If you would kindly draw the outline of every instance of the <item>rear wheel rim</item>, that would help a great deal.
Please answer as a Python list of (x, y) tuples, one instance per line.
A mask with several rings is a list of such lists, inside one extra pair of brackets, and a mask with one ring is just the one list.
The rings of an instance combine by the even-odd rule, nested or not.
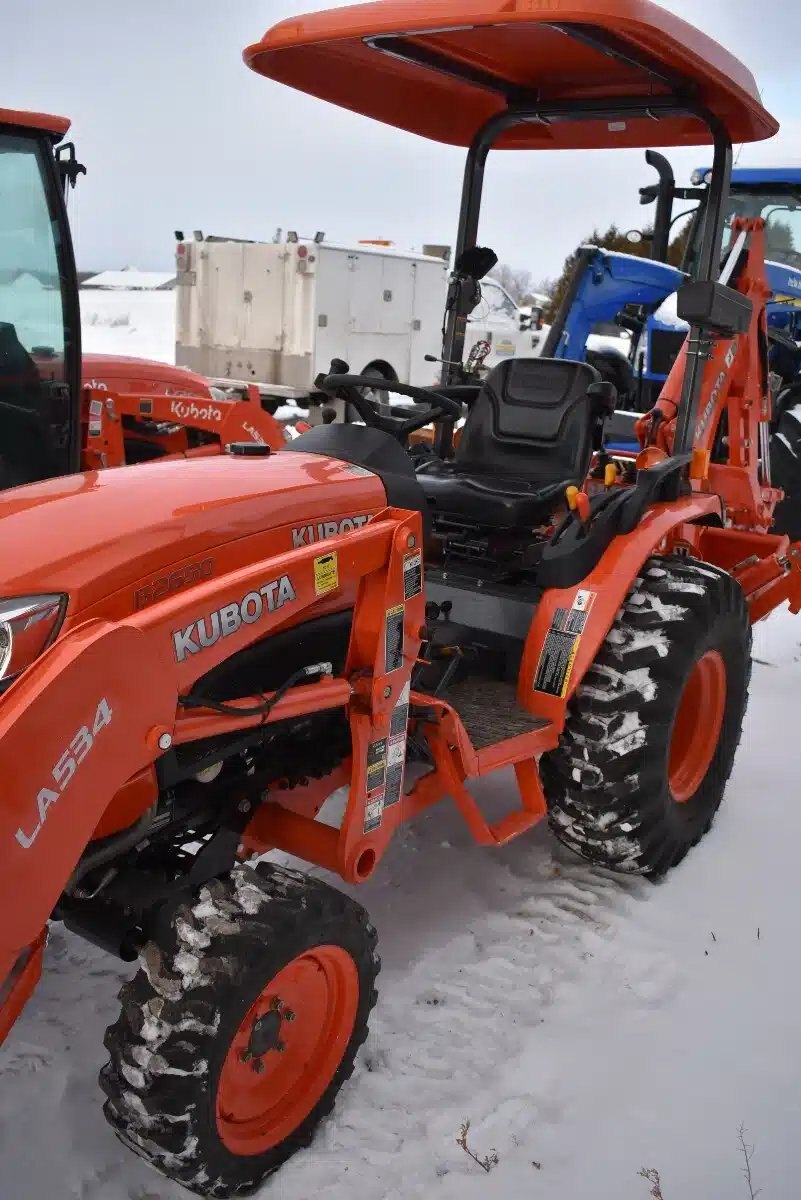
[(355, 962), (343, 948), (325, 944), (303, 952), (281, 969), (260, 993), (235, 1032), (222, 1067), (217, 1090), (216, 1119), (218, 1134), (228, 1150), (237, 1155), (260, 1155), (286, 1139), (308, 1117), (330, 1085), (343, 1058), (355, 1024), (359, 999), (359, 980)]
[(726, 666), (719, 651), (709, 650), (695, 663), (684, 687), (674, 720), (669, 755), (669, 785), (674, 801), (685, 805), (696, 794), (710, 767), (720, 740), (726, 704)]

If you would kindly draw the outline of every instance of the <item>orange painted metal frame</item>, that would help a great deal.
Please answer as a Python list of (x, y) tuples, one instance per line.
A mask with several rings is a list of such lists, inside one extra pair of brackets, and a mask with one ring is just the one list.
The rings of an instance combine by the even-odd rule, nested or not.
[[(732, 247), (743, 234), (749, 245), (736, 282), (736, 289), (753, 303), (749, 330), (742, 336), (717, 339), (704, 368), (701, 391), (702, 400), (694, 435), (694, 469), (690, 472), (695, 498), (720, 497), (723, 520), (718, 524), (689, 526), (668, 538), (668, 549), (680, 544), (702, 559), (718, 565), (736, 577), (748, 600), (752, 621), (760, 620), (776, 607), (787, 602), (794, 613), (801, 609), (801, 544), (790, 544), (789, 537), (769, 533), (782, 492), (765, 480), (760, 460), (760, 444), (767, 444), (772, 411), (766, 356), (761, 348), (767, 345), (766, 303), (771, 293), (765, 275), (764, 220), (736, 218), (732, 224)], [(638, 434), (644, 454), (670, 455), (673, 450), (677, 415), (688, 354), (688, 342), (684, 343), (654, 410), (638, 421)], [(725, 420), (725, 459), (714, 457)]]
[[(164, 452), (158, 462), (180, 457), (201, 457), (221, 452), (227, 444), (240, 442), (264, 444), (277, 451), (286, 444), (285, 431), (272, 415), (262, 408), (257, 387), (249, 388), (247, 399), (215, 398), (191, 395), (142, 394), (112, 391), (108, 388), (84, 387), (82, 394), (82, 467), (86, 471), (125, 465), (126, 459), (125, 441), (132, 438), (147, 443), (157, 444)], [(124, 416), (177, 428), (150, 435), (133, 433), (123, 428), (122, 420)], [(213, 435), (215, 443), (200, 447), (191, 447), (187, 435), (189, 429)]]
[[(749, 532), (767, 532), (772, 525), (774, 512), (782, 493), (759, 479), (760, 427), (769, 428), (771, 409), (766, 358), (759, 350), (767, 341), (765, 305), (771, 294), (765, 275), (764, 220), (736, 218), (732, 224), (732, 245), (741, 233), (749, 237), (750, 245), (736, 288), (753, 303), (749, 332), (741, 337), (717, 339), (704, 369), (701, 393), (703, 398), (695, 429), (694, 450), (704, 457), (704, 466), (694, 485), (701, 491), (718, 494), (723, 498), (728, 523)], [(688, 341), (684, 343), (653, 411), (637, 421), (641, 446), (672, 453), (678, 409), (688, 353)], [(723, 418), (727, 421), (727, 453), (725, 462), (711, 459)], [(654, 428), (654, 415), (660, 423)]]

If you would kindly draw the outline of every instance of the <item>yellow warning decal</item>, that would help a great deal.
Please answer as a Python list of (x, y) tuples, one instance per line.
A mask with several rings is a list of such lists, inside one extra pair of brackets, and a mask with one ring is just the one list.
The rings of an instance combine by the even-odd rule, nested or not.
[(314, 559), (314, 577), (316, 594), (320, 596), (337, 589), (339, 585), (337, 552), (331, 552)]
[(386, 610), (385, 622), (385, 672), (390, 673), (399, 669), (403, 664), (404, 632), (404, 621), (405, 607), (403, 603)]
[(597, 597), (597, 593), (585, 590), (578, 590), (570, 609), (558, 608), (554, 612), (549, 630), (542, 648), (534, 682), (534, 690), (563, 699), (567, 696), (573, 667), (583, 631)]
[(575, 639), (569, 654), (565, 670), (564, 679), (560, 694), (562, 700), (567, 696), (570, 680), (575, 659), (579, 644), (581, 639), (579, 634)]

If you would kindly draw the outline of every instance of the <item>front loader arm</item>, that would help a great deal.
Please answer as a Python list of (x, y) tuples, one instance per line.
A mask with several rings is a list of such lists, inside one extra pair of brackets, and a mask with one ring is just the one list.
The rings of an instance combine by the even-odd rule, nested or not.
[[(362, 648), (355, 638), (350, 665), (361, 678), (355, 683), (335, 678), (286, 694), (276, 718), (349, 705), (352, 694), (365, 719), (374, 710), (387, 727), (398, 703), (397, 687), (386, 685), (383, 675), (390, 616), (382, 607), (388, 586), (397, 597), (399, 661), (392, 664), (395, 679), (407, 680), (419, 649), (419, 631), (424, 619), (421, 586), (406, 602), (409, 548), (421, 545), (420, 514), (387, 508), (359, 529), (256, 562), (207, 581), (116, 622), (90, 620), (67, 631), (0, 699), (0, 760), (4, 790), (0, 799), (0, 1034), (4, 1028), (4, 987), (29, 948), (40, 944), (41, 934), (110, 803), (131, 778), (149, 767), (180, 738), (186, 720), (180, 701), (203, 675), (231, 655), (283, 626), (304, 620), (328, 591), (340, 586), (359, 586), (358, 608), (372, 617), (361, 630)], [(354, 790), (351, 825), (363, 825), (364, 794)], [(251, 718), (227, 718), (234, 727), (247, 728)]]
[[(286, 443), (285, 431), (276, 418), (262, 408), (257, 389), (249, 387), (247, 399), (224, 397), (217, 398), (187, 395), (147, 394), (110, 391), (107, 387), (85, 386), (82, 393), (83, 435), (82, 459), (84, 470), (125, 465), (125, 432), (122, 422), (123, 417), (150, 424), (154, 432), (140, 435), (144, 441), (155, 441), (164, 451), (158, 461), (220, 453), (232, 442), (269, 446), (271, 450), (280, 450)], [(213, 442), (189, 449), (187, 434), (190, 430), (214, 438)]]

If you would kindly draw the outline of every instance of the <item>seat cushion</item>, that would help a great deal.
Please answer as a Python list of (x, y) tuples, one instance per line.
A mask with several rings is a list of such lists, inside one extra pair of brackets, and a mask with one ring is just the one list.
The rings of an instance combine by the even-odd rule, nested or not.
[(569, 479), (545, 484), (502, 476), (489, 472), (461, 468), (455, 463), (433, 459), (423, 463), (418, 470), (417, 477), (432, 516), (440, 514), (460, 519), (479, 526), (495, 528), (529, 528), (546, 523), (564, 498), (565, 489), (574, 481)]

